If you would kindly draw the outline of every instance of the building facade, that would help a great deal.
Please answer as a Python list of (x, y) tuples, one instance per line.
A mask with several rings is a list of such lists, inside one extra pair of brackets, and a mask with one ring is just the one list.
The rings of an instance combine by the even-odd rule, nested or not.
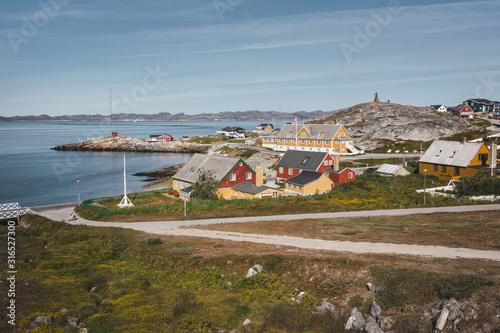
[(286, 151), (290, 149), (308, 151), (326, 152), (330, 154), (339, 154), (344, 155), (360, 153), (354, 146), (353, 140), (349, 135), (346, 129), (342, 125), (326, 124), (286, 124), (277, 136), (264, 136), (262, 139), (262, 146), (268, 148), (279, 151)]

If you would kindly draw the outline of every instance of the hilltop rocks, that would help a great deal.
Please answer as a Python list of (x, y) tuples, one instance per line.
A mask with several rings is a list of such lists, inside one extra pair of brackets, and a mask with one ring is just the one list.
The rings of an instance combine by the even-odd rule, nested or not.
[(98, 138), (92, 138), (85, 141), (76, 143), (61, 145), (52, 148), (53, 150), (68, 151), (99, 151), (103, 152), (107, 151), (128, 152), (148, 152), (171, 153), (205, 153), (209, 150), (210, 145), (199, 144), (195, 143), (175, 141), (170, 143), (166, 142), (150, 142), (143, 139), (132, 137), (100, 137)]
[(433, 107), (419, 107), (387, 103), (381, 103), (372, 102), (357, 105), (340, 111), (321, 119), (319, 123), (338, 123), (343, 125), (347, 128), (349, 133), (354, 139), (356, 145), (366, 149), (374, 148), (380, 145), (377, 140), (382, 142), (386, 140), (395, 141), (429, 141), (451, 136), (460, 133), (477, 130), (480, 128), (472, 124), (468, 120), (445, 113), (435, 111)]

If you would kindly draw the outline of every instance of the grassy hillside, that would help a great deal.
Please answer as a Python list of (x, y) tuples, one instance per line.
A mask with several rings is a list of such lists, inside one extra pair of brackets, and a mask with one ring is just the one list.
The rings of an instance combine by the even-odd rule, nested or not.
[[(35, 332), (77, 332), (77, 328), (68, 325), (66, 316), (75, 316), (91, 332), (221, 332), (227, 330), (238, 332), (341, 332), (351, 308), (355, 306), (367, 315), (369, 304), (376, 299), (386, 314), (396, 317), (395, 332), (407, 332), (419, 328), (430, 329), (429, 322), (421, 319), (420, 312), (444, 297), (469, 297), (475, 292), (496, 310), (500, 304), (494, 303), (494, 298), (500, 299), (496, 274), (499, 269), (498, 264), (463, 260), (436, 260), (424, 258), (398, 258), (390, 256), (362, 256), (291, 249), (226, 241), (215, 242), (208, 239), (158, 237), (123, 229), (73, 226), (36, 216), (25, 216), (23, 222), (28, 228), (16, 227), (17, 305), (16, 327), (0, 322), (0, 332), (26, 332), (33, 321), (39, 316), (52, 316), (55, 323), (38, 328)], [(314, 309), (325, 298), (344, 311), (337, 314), (338, 322), (332, 315), (316, 313)], [(0, 273), (4, 282), (6, 273), (6, 248), (2, 247), (0, 254)], [(255, 264), (263, 265), (263, 273), (245, 279), (246, 271)], [(364, 288), (367, 281), (383, 287), (384, 292), (376, 295)], [(0, 306), (5, 309), (7, 286), (3, 282), (0, 286)], [(307, 293), (300, 306), (291, 301), (302, 291)], [(7, 226), (0, 226), (0, 234), (5, 240), (7, 233)], [(450, 281), (461, 281), (460, 288), (453, 287)], [(252, 322), (249, 326), (242, 326), (247, 317)], [(477, 321), (482, 320), (482, 311)]]

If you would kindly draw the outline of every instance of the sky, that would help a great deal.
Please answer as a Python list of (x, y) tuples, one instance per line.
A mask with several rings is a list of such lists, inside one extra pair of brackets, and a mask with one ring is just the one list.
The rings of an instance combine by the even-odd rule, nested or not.
[(454, 106), (469, 98), (500, 99), (500, 1), (406, 0), (337, 1), (327, 0), (133, 0), (39, 0), (35, 1), (3, 1), (0, 5), (0, 116), (47, 114), (51, 116), (81, 114), (140, 113), (152, 114), (161, 112), (193, 114), (251, 110), (291, 112), (340, 109), (373, 100), (376, 91), (381, 101), (420, 106), (439, 104)]

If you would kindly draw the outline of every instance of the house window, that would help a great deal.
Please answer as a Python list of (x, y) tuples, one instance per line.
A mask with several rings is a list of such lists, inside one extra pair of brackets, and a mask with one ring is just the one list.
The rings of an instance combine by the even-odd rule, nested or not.
[(317, 140), (317, 145), (321, 145), (321, 140)]
[(293, 175), (293, 169), (289, 168), (288, 171), (289, 175)]
[(454, 158), (454, 157), (456, 153), (456, 151), (453, 151), (451, 155), (450, 154), (450, 158)]
[(238, 197), (238, 191), (235, 190), (234, 192), (236, 197), (237, 195)]
[(309, 144), (312, 144), (313, 142), (313, 140), (309, 140)]
[(310, 159), (310, 157), (305, 157), (305, 158), (301, 164), (304, 165), (306, 165)]
[(272, 196), (274, 197), (278, 197), (278, 192), (273, 192)]
[(437, 172), (438, 168), (437, 164), (436, 164), (434, 165), (433, 166), (433, 171), (436, 172)]
[(247, 172), (246, 174), (246, 178), (247, 180), (252, 179), (252, 173), (251, 172)]
[(353, 177), (353, 172), (349, 172), (348, 177), (348, 179), (352, 179)]
[(279, 173), (282, 174), (283, 174), (283, 167), (279, 167)]
[(286, 139), (286, 143), (290, 143), (290, 139)]
[(441, 154), (443, 150), (441, 148), (436, 155), (436, 156), (440, 156), (440, 154)]
[(330, 145), (330, 141), (326, 140), (328, 141), (325, 141), (326, 146), (327, 145)]
[(459, 176), (460, 174), (460, 168), (459, 167), (455, 167), (454, 170), (454, 174), (455, 176)]
[(446, 173), (446, 166), (444, 165), (441, 166), (441, 171), (442, 173)]
[(178, 180), (176, 180), (176, 186), (179, 187), (180, 185)]
[(329, 165), (333, 165), (333, 161), (331, 160), (327, 161), (329, 162)]
[(234, 173), (230, 174), (230, 181), (236, 181), (236, 175), (237, 174)]
[(241, 162), (240, 161), (239, 166), (242, 166), (244, 164)]
[(324, 162), (324, 166), (328, 166), (328, 161), (325, 160)]
[(191, 167), (190, 170), (190, 172), (195, 172), (195, 168), (193, 167)]
[(303, 139), (301, 139), (301, 144), (305, 144), (305, 140)]
[(302, 186), (297, 186), (299, 190), (302, 190)]

